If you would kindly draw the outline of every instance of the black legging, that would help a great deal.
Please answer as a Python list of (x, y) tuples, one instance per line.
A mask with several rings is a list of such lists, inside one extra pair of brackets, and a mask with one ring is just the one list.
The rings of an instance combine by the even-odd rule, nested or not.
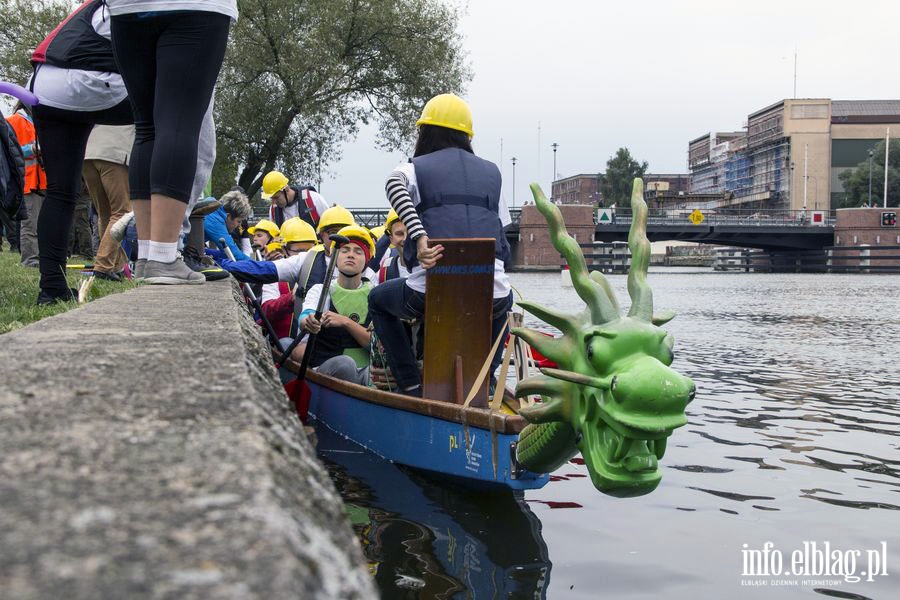
[(199, 133), (225, 53), (230, 22), (229, 16), (213, 12), (189, 11), (156, 12), (151, 15), (129, 14), (113, 16), (111, 23), (114, 54), (133, 106), (136, 130), (129, 171), (131, 199), (148, 200), (151, 194), (161, 194), (185, 202), (189, 201), (196, 168)]
[(40, 104), (33, 107), (33, 116), (47, 177), (47, 189), (37, 226), (40, 273), (40, 287), (49, 296), (67, 298), (69, 294), (65, 276), (65, 267), (69, 243), (69, 238), (75, 205), (82, 191), (82, 171), (87, 141), (94, 124), (115, 125), (126, 125), (133, 122), (131, 106), (127, 99), (112, 108), (100, 111), (76, 111), (60, 109)]

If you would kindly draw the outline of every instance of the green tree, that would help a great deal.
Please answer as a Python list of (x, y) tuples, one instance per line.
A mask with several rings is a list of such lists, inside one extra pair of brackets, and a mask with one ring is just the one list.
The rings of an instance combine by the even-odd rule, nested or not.
[(606, 171), (601, 177), (601, 190), (604, 206), (619, 205), (629, 205), (634, 177), (643, 177), (649, 166), (647, 162), (638, 163), (627, 148), (621, 147), (607, 162)]
[(457, 31), (459, 9), (433, 0), (239, 0), (240, 17), (232, 31), (229, 46), (217, 89), (216, 110), (218, 153), (213, 192), (218, 194), (236, 181), (252, 196), (260, 187), (263, 174), (276, 167), (282, 170), (294, 181), (315, 181), (319, 168), (338, 158), (342, 142), (354, 136), (361, 124), (375, 123), (379, 126), (379, 142), (385, 148), (405, 148), (411, 142), (415, 119), (422, 105), (435, 93), (458, 92), (471, 77)]
[[(868, 202), (869, 198), (869, 161), (865, 160), (854, 169), (845, 171), (838, 175), (844, 189), (843, 197), (839, 199), (839, 208), (859, 207)], [(888, 206), (900, 207), (900, 140), (892, 139), (890, 145), (888, 172)], [(871, 184), (872, 203), (877, 206), (882, 206), (884, 189), (884, 183), (885, 141), (880, 141), (873, 149), (871, 176)]]
[(0, 76), (0, 80), (24, 85), (33, 71), (30, 61), (32, 52), (37, 46), (66, 16), (71, 8), (71, 3), (63, 0), (0, 0)]

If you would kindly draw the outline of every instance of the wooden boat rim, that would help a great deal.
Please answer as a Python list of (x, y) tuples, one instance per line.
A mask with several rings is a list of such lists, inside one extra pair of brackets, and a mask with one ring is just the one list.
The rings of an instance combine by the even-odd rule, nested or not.
[(328, 389), (356, 399), (396, 409), (441, 419), (503, 434), (518, 434), (528, 423), (522, 416), (493, 412), (485, 408), (466, 407), (446, 402), (413, 397), (377, 389), (337, 379), (312, 370), (308, 370), (306, 376), (307, 380)]

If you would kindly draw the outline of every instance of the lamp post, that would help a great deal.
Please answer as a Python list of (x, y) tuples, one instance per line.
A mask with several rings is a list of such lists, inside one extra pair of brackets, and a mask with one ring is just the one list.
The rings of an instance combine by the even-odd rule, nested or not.
[(553, 183), (556, 179), (557, 175), (556, 161), (557, 155), (557, 149), (559, 144), (555, 142), (550, 145), (553, 151), (553, 171), (551, 181), (551, 200), (553, 200), (555, 196), (553, 193)]
[(869, 170), (868, 193), (868, 206), (872, 206), (872, 201), (871, 197), (872, 189), (872, 161), (874, 152), (873, 149), (869, 149), (868, 153), (869, 161)]
[(518, 161), (516, 157), (511, 157), (512, 169), (513, 192), (513, 209), (516, 205), (515, 198), (515, 167)]

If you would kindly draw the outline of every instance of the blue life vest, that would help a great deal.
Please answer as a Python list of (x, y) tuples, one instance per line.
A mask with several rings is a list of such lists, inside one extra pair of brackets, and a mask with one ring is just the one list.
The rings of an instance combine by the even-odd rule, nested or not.
[[(510, 250), (499, 215), (501, 176), (497, 166), (462, 149), (448, 148), (411, 159), (415, 170), (420, 201), (416, 209), (429, 238), (495, 238), (495, 256), (506, 263), (510, 261)], [(416, 243), (404, 243), (404, 257), (409, 268), (418, 265)]]

